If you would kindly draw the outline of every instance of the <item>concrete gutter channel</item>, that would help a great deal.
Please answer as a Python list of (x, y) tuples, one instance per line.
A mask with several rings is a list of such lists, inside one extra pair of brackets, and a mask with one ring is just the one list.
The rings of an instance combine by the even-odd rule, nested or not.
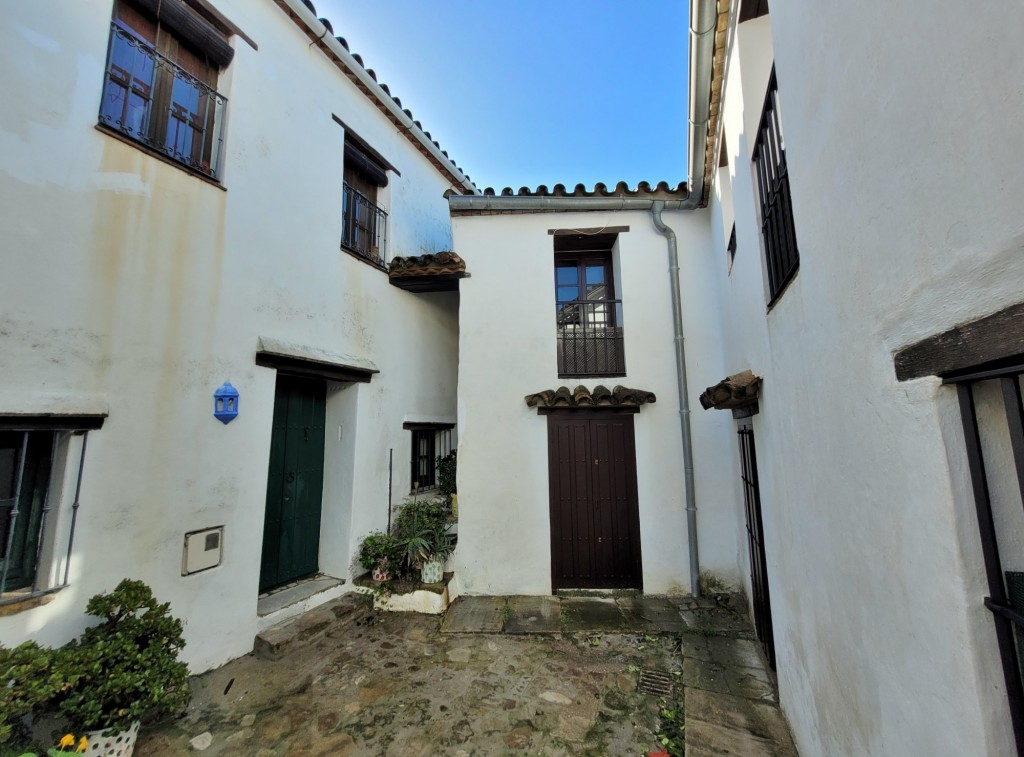
[(455, 755), (459, 757), (494, 754), (594, 755), (656, 753), (661, 707), (683, 709), (686, 755), (796, 756), (796, 751), (778, 703), (774, 676), (767, 668), (740, 596), (670, 597), (636, 596), (602, 597), (460, 597), (443, 617), (374, 611), (370, 597), (353, 592), (259, 634), (253, 653), (192, 680), (193, 702), (179, 720), (143, 728), (137, 756), (205, 753), (206, 757), (225, 755)]

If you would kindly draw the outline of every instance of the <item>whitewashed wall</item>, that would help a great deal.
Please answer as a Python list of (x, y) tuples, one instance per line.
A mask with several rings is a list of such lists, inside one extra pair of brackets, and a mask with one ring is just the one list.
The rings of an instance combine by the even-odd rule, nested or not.
[[(1009, 754), (1013, 749), (991, 616), (980, 603), (986, 592), (954, 390), (931, 378), (897, 384), (891, 355), (901, 346), (1022, 300), (1024, 227), (1019, 210), (1024, 175), (1013, 167), (1024, 146), (1019, 117), (1024, 110), (1024, 59), (1016, 51), (1024, 10), (1015, 2), (972, 7), (946, 0), (928, 6), (874, 2), (826, 6), (808, 1), (773, 4), (771, 17), (741, 24), (729, 60), (724, 109), (732, 204), (719, 192), (712, 204), (715, 233), (734, 210), (739, 248), (731, 275), (719, 267), (728, 372), (749, 367), (765, 378), (756, 435), (782, 705), (791, 721), (802, 755)], [(801, 266), (795, 281), (767, 315), (750, 155), (774, 49)]]
[[(456, 568), (462, 591), (469, 594), (551, 593), (547, 420), (525, 404), (524, 395), (564, 385), (620, 384), (655, 392), (658, 400), (635, 415), (638, 488), (644, 590), (649, 593), (689, 591), (688, 561), (682, 465), (666, 244), (645, 212), (457, 216), (452, 222), (456, 250), (466, 259), (472, 277), (462, 282), (460, 308), (459, 420), (460, 437), (458, 481), (460, 517)], [(627, 376), (613, 379), (559, 379), (557, 375), (553, 277), (554, 249), (550, 228), (594, 228), (629, 225), (618, 237), (619, 295), (623, 301), (623, 325)], [(704, 312), (717, 308), (717, 292), (703, 284), (707, 254), (707, 214), (665, 213), (665, 219), (679, 234), (692, 406), (702, 388), (722, 378), (716, 324), (709, 324)], [(735, 509), (720, 496), (735, 471), (721, 464), (722, 419), (696, 411), (693, 420), (702, 562), (729, 583), (738, 580), (734, 545)]]
[[(215, 5), (258, 43), (258, 52), (235, 37), (235, 58), (218, 83), (229, 100), (222, 190), (95, 130), (108, 40), (110, 0), (64, 0), (50, 4), (8, 3), (0, 27), (0, 84), (6, 105), (0, 111), (0, 215), (5, 229), (0, 297), (0, 412), (54, 406), (60, 396), (110, 406), (103, 430), (91, 433), (69, 586), (44, 607), (0, 619), (0, 641), (9, 645), (30, 636), (49, 643), (61, 643), (82, 629), (86, 598), (128, 576), (145, 579), (186, 623), (187, 656), (195, 672), (249, 651), (253, 643), (275, 371), (254, 365), (257, 336), (262, 335), (373, 361), (381, 371), (369, 385), (333, 387), (329, 397), (321, 566), (345, 578), (354, 546), (366, 532), (387, 522), (388, 448), (394, 448), (396, 502), (408, 475), (410, 439), (401, 422), (407, 414), (451, 417), (455, 410), (457, 295), (413, 295), (390, 286), (385, 274), (340, 251), (344, 133), (331, 117), (334, 113), (400, 170), (382, 196), (391, 218), (390, 249), (398, 255), (451, 248), (444, 179), (270, 1), (216, 0)], [(185, 531), (225, 524), (223, 566), (188, 578), (179, 576)], [(212, 417), (212, 391), (229, 378), (241, 393), (240, 416), (226, 427)]]

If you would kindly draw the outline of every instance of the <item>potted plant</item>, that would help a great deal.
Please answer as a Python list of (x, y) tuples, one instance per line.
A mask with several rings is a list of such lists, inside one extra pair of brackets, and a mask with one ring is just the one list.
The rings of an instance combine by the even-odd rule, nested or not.
[(187, 664), (178, 660), (179, 651), (184, 647), (182, 622), (169, 613), (169, 603), (159, 604), (146, 583), (125, 579), (111, 593), (92, 596), (87, 605), (87, 613), (100, 619), (100, 623), (85, 630), (80, 638), (56, 651), (54, 668), (63, 681), (63, 687), (54, 700), (58, 710), (67, 718), (74, 729), (86, 731), (90, 755), (131, 757), (142, 717), (160, 712), (175, 713), (187, 705), (189, 697)]
[(444, 564), (452, 550), (451, 543), (444, 521), (433, 523), (425, 533), (425, 537), (427, 544), (427, 558), (421, 563), (421, 582), (426, 583), (437, 583), (442, 581), (444, 576)]
[(392, 571), (398, 567), (402, 557), (402, 546), (397, 538), (391, 534), (375, 531), (366, 536), (361, 543), (359, 553), (359, 560), (364, 569), (370, 570), (374, 581), (388, 581), (392, 576)]
[(403, 560), (409, 570), (420, 570), (421, 581), (425, 583), (435, 583), (442, 580), (444, 561), (450, 553), (450, 544), (446, 531), (448, 512), (446, 504), (443, 500), (415, 501), (406, 504), (400, 512), (396, 521), (396, 533), (404, 548)]

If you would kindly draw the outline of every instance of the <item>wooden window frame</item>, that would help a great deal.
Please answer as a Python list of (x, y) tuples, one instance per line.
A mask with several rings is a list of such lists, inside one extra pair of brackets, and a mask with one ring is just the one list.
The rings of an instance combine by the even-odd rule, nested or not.
[[(215, 89), (221, 65), (165, 24), (143, 3), (115, 0), (98, 121), (99, 128), (206, 179), (220, 182), (227, 99)], [(184, 5), (174, 5), (177, 16), (196, 12)], [(208, 34), (219, 35), (219, 29), (199, 20)], [(231, 58), (221, 50), (215, 57), (220, 63)], [(216, 38), (226, 47), (226, 39)]]

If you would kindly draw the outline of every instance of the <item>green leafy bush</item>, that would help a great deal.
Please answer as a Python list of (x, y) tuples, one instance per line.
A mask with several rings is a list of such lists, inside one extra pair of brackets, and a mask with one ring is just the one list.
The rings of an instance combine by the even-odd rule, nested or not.
[(50, 702), (69, 684), (56, 669), (55, 659), (57, 651), (41, 647), (34, 642), (29, 641), (13, 649), (0, 648), (0, 744), (5, 744), (15, 736), (25, 736), (19, 732), (22, 718), (28, 714), (46, 709)]
[(457, 493), (456, 484), (457, 462), (457, 451), (453, 450), (448, 455), (437, 457), (438, 486), (439, 492), (446, 502), (450, 505), (452, 495)]
[(56, 698), (57, 709), (78, 729), (124, 730), (144, 715), (157, 712), (174, 713), (187, 705), (189, 698), (187, 665), (177, 659), (184, 644), (182, 623), (169, 613), (169, 603), (159, 604), (146, 583), (125, 579), (111, 593), (95, 595), (88, 602), (87, 613), (101, 619), (101, 623), (86, 630), (79, 639), (58, 650), (54, 665), (65, 685)]

